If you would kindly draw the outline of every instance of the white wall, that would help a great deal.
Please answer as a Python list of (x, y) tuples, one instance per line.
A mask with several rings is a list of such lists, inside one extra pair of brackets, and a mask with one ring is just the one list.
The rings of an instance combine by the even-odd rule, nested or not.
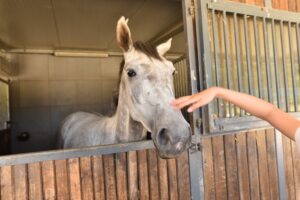
[[(56, 134), (61, 121), (69, 114), (78, 110), (108, 113), (111, 109), (113, 92), (117, 91), (118, 85), (118, 81), (119, 65), (122, 58), (117, 57), (103, 58), (82, 58), (56, 57), (49, 55), (18, 54), (16, 58), (17, 75), (13, 79), (11, 86), (11, 103), (12, 125), (12, 153), (16, 153), (51, 149), (55, 148)], [(30, 139), (25, 142), (21, 142), (16, 139), (17, 135), (25, 131), (30, 133)]]

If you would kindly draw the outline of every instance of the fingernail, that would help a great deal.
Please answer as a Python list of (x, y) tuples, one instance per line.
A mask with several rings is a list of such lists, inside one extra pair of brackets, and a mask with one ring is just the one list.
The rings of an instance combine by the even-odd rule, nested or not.
[(192, 112), (192, 109), (190, 108), (189, 107), (187, 111), (189, 112)]

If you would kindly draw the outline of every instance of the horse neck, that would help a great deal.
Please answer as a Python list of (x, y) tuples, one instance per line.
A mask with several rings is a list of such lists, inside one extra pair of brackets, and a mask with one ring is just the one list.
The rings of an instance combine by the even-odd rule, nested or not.
[(116, 112), (113, 117), (115, 122), (116, 137), (117, 141), (121, 142), (134, 141), (144, 139), (146, 138), (146, 130), (145, 130), (143, 125), (139, 122), (134, 120), (130, 115), (129, 109), (124, 101), (125, 100), (124, 95), (125, 95), (121, 87), (120, 90), (118, 101), (118, 105), (116, 111)]

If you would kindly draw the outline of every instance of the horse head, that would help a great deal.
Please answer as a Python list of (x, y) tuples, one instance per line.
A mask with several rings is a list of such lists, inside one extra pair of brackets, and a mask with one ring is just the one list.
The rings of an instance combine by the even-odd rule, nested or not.
[(164, 56), (171, 46), (171, 38), (166, 42), (161, 44), (156, 47), (139, 42), (132, 42), (131, 33), (128, 24), (128, 20), (121, 16), (117, 24), (117, 40), (118, 44), (123, 51), (124, 57), (124, 63), (121, 76), (120, 85), (120, 92), (122, 92), (124, 102), (118, 102), (127, 105), (131, 117), (135, 120), (141, 123), (151, 133), (152, 139), (161, 157), (166, 158), (171, 158), (176, 156), (183, 152), (190, 145), (191, 137), (191, 130), (189, 125), (183, 116), (181, 112), (172, 108), (171, 103), (174, 98), (173, 73), (175, 69), (172, 62), (168, 61)]

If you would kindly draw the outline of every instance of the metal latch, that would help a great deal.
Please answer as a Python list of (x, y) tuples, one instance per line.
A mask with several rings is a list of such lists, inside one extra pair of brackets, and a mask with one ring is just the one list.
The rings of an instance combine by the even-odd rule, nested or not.
[(201, 143), (199, 143), (191, 142), (191, 144), (189, 148), (191, 153), (194, 153), (198, 151), (202, 151), (202, 147)]

